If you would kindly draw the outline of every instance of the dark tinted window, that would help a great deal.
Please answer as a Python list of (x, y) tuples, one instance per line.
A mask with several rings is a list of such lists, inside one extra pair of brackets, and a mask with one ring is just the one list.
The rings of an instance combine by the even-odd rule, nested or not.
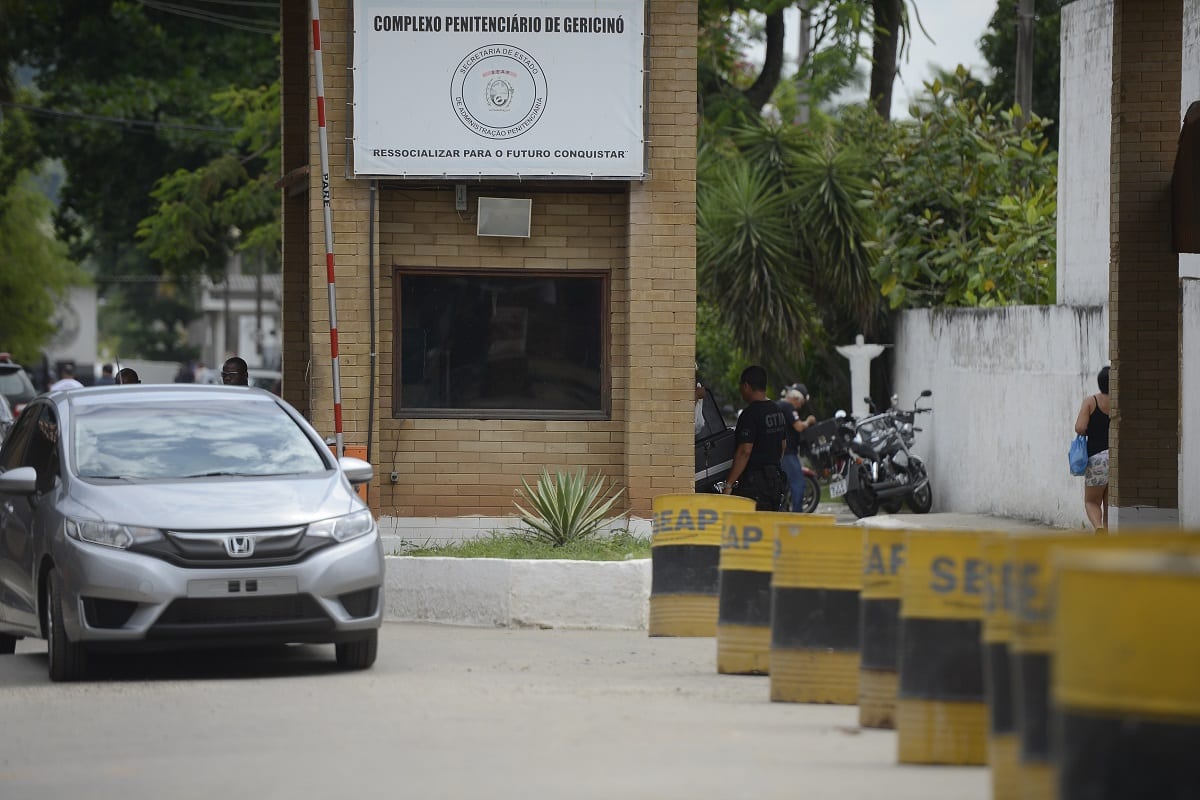
[(198, 403), (192, 400), (149, 399), (136, 402), (74, 404), (73, 408), (74, 460), (76, 473), (85, 478), (169, 479), (223, 474), (257, 476), (319, 472), (328, 468), (316, 446), (289, 415), (273, 401), (256, 399), (232, 400), (222, 397), (218, 402)]
[(597, 416), (605, 411), (604, 378), (606, 279), (603, 275), (420, 274), (399, 272), (399, 302), (396, 373), (399, 379), (396, 412), (430, 416), (534, 416), (547, 412)]

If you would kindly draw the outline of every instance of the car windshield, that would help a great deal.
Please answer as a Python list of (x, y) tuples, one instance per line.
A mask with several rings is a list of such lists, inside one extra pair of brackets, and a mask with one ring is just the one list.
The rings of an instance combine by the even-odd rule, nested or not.
[(215, 401), (154, 400), (75, 406), (73, 418), (75, 468), (80, 477), (102, 479), (164, 480), (222, 476), (265, 476), (318, 472), (329, 468), (314, 444), (292, 418), (275, 403), (252, 399), (240, 400), (223, 397)]

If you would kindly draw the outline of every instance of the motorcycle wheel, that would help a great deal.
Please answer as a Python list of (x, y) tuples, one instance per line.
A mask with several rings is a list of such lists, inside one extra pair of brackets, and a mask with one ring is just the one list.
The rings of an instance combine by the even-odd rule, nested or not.
[(804, 513), (814, 513), (819, 505), (821, 493), (820, 485), (814, 477), (806, 474), (804, 477), (804, 484), (805, 488), (801, 511)]
[(900, 511), (904, 503), (904, 498), (891, 498), (881, 503), (879, 509), (889, 514), (894, 514)]
[[(904, 500), (911, 511), (920, 514), (928, 513), (931, 509), (932, 505), (932, 488), (931, 483), (927, 480), (925, 484), (920, 488), (909, 494)], [(927, 476), (923, 463), (915, 459), (914, 460), (922, 478)]]

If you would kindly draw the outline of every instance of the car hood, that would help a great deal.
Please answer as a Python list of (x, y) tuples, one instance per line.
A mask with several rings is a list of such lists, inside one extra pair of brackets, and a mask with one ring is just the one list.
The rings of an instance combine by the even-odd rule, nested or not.
[(296, 526), (348, 513), (360, 505), (344, 483), (340, 472), (311, 477), (247, 478), (202, 478), (168, 482), (98, 484), (76, 481), (70, 493), (80, 515), (95, 519), (139, 526), (180, 530), (224, 530)]

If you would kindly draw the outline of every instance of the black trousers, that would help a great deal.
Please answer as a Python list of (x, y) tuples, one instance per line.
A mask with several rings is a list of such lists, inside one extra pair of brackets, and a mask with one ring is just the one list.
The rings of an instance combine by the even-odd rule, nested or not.
[(754, 499), (757, 511), (779, 511), (787, 485), (786, 475), (778, 465), (767, 465), (748, 469), (741, 475), (731, 494)]

